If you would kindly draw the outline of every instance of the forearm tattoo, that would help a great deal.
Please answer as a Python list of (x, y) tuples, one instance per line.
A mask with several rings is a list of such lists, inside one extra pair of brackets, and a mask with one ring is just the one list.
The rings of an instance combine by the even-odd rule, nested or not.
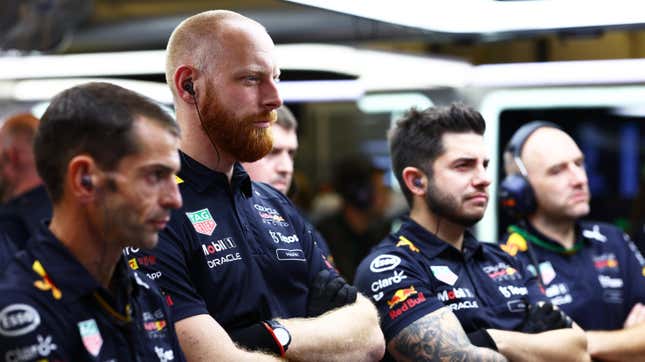
[(460, 324), (458, 320), (451, 311), (446, 308), (442, 308), (418, 320), (401, 331), (388, 345), (390, 353), (398, 360), (427, 361), (506, 361), (505, 357), (491, 349), (481, 348), (472, 345)]

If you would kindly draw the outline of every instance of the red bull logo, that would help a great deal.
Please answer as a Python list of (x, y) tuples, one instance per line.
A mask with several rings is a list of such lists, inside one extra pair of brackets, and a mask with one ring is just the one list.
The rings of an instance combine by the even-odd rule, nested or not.
[[(414, 308), (418, 305), (426, 302), (426, 298), (422, 292), (416, 292), (413, 287), (397, 290), (393, 298), (388, 301), (388, 305), (391, 310), (387, 313), (391, 320), (394, 320), (403, 314), (410, 310)], [(397, 308), (391, 309), (397, 305), (399, 305)]]
[(388, 307), (391, 309), (398, 304), (402, 303), (406, 300), (411, 296), (417, 294), (416, 289), (415, 291), (414, 286), (410, 286), (412, 287), (397, 290), (394, 294), (394, 295), (391, 299), (387, 301)]
[(399, 240), (396, 245), (398, 247), (407, 247), (412, 251), (418, 253), (421, 251), (408, 239), (403, 236), (401, 236), (400, 235)]

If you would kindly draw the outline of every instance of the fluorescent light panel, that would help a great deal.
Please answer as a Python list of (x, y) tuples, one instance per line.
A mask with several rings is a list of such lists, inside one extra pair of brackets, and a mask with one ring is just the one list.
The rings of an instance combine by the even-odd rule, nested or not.
[(610, 1), (554, 0), (509, 1), (475, 0), (445, 0), (441, 1), (413, 0), (386, 1), (382, 0), (287, 0), (287, 1), (395, 24), (438, 32), (461, 34), (485, 34), (518, 31), (564, 29), (619, 25), (645, 24), (641, 1), (614, 0)]

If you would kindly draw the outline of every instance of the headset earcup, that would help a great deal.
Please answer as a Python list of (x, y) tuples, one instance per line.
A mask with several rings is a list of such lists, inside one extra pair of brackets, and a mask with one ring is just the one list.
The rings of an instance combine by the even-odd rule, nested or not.
[(520, 174), (514, 174), (506, 177), (500, 185), (499, 194), (499, 200), (503, 209), (513, 217), (519, 219), (527, 216), (534, 212), (536, 208), (535, 194), (528, 180)]

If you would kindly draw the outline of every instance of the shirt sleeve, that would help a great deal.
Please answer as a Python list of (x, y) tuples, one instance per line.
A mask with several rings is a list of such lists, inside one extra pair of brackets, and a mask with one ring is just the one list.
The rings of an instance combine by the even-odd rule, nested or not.
[(445, 305), (435, 297), (429, 279), (424, 273), (422, 265), (403, 252), (397, 251), (384, 252), (370, 254), (358, 267), (355, 283), (358, 289), (374, 303), (379, 313), (381, 327), (388, 342), (393, 338), (403, 329), (417, 320), (435, 311)]
[[(130, 268), (144, 272), (157, 283), (165, 297), (167, 303), (171, 308), (171, 317), (174, 322), (196, 315), (209, 314), (206, 304), (196, 288), (191, 278), (193, 274), (188, 262), (198, 258), (190, 246), (194, 244), (193, 240), (195, 237), (185, 226), (182, 221), (169, 226), (159, 234), (159, 242), (153, 250), (137, 250), (126, 255)], [(179, 218), (184, 215), (172, 215)]]
[(48, 313), (45, 307), (28, 297), (11, 291), (3, 290), (0, 297), (0, 354), (6, 361), (38, 361), (42, 360), (57, 361), (72, 361), (71, 351), (67, 351), (67, 342), (71, 336), (63, 330), (64, 321), (60, 320), (58, 316)]

